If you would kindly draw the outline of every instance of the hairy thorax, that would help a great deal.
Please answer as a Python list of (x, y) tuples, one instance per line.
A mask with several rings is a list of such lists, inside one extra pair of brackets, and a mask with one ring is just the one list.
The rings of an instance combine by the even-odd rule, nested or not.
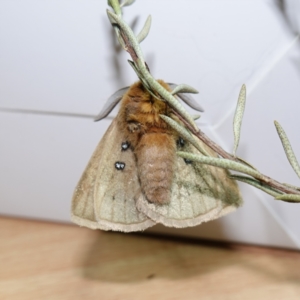
[[(157, 99), (149, 94), (140, 81), (132, 86), (124, 96), (121, 103), (119, 122), (120, 130), (125, 130), (126, 143), (128, 142), (135, 155), (138, 170), (138, 174), (142, 191), (149, 202), (165, 204), (170, 202), (171, 192), (171, 185), (173, 178), (177, 134), (158, 116), (161, 114), (171, 116), (171, 110), (167, 103)], [(168, 85), (162, 81), (158, 82), (168, 90), (170, 90)]]

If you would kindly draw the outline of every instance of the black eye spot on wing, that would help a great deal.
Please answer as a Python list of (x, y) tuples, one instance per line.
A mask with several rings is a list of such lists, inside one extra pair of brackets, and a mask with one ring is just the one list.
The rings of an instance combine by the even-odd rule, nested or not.
[(185, 163), (188, 164), (192, 164), (192, 161), (188, 159), (184, 158)]
[(177, 146), (180, 147), (184, 147), (185, 145), (185, 141), (180, 137), (177, 141)]
[(123, 170), (125, 167), (125, 163), (123, 162), (116, 162), (115, 164), (115, 168), (118, 170)]
[(127, 142), (122, 142), (121, 146), (121, 150), (124, 151), (126, 151), (129, 147), (130, 146), (129, 142), (125, 141)]

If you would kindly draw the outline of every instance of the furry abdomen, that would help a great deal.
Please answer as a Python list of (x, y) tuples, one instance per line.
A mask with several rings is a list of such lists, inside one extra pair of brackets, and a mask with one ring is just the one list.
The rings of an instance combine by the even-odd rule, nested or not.
[[(122, 100), (120, 112), (120, 128), (126, 131), (126, 135), (127, 141), (135, 155), (141, 188), (148, 201), (154, 203), (166, 204), (170, 202), (171, 192), (171, 186), (173, 179), (175, 154), (176, 148), (176, 133), (160, 118), (159, 114), (171, 115), (171, 111), (166, 102), (157, 99), (149, 94), (140, 82), (132, 86), (124, 96)], [(161, 80), (159, 83), (169, 90), (169, 86)]]
[(138, 169), (138, 173), (142, 191), (149, 202), (163, 204), (169, 203), (171, 198), (171, 186), (173, 179), (175, 154), (176, 144), (173, 136), (165, 133), (149, 133), (143, 135), (140, 140), (135, 151), (136, 155)]

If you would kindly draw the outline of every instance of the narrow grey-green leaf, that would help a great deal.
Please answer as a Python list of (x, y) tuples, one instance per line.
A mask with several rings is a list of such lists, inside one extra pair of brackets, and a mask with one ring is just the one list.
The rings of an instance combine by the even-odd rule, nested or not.
[(109, 0), (107, 1), (108, 5), (112, 7), (116, 14), (120, 16), (122, 13), (120, 5), (119, 0)]
[(197, 133), (199, 130), (192, 117), (186, 110), (180, 102), (167, 90), (156, 81), (152, 76), (147, 76), (147, 81), (163, 99), (167, 102), (179, 113), (183, 116), (190, 125), (194, 128)]
[(139, 71), (134, 62), (130, 60), (128, 60), (128, 62), (133, 69), (137, 75), (140, 80), (141, 74), (139, 72)]
[(291, 145), (285, 132), (281, 126), (277, 121), (274, 121), (275, 126), (277, 130), (278, 134), (280, 138), (287, 157), (292, 167), (300, 179), (300, 167), (296, 157), (291, 146)]
[(263, 178), (262, 174), (261, 174), (257, 171), (240, 163), (226, 159), (220, 158), (210, 157), (197, 155), (185, 152), (177, 152), (178, 155), (184, 158), (194, 161), (222, 168), (236, 171), (247, 174), (254, 177), (259, 179)]
[(127, 48), (122, 37), (121, 36), (118, 28), (116, 27), (114, 27), (117, 38), (122, 48), (126, 51), (127, 51)]
[[(131, 29), (123, 20), (119, 15), (113, 13), (112, 11), (108, 10), (107, 11), (107, 12), (109, 19), (114, 21), (114, 23), (118, 24), (122, 32), (127, 38), (130, 44), (134, 50), (138, 61), (138, 58), (143, 64), (144, 68), (145, 66), (141, 49), (137, 40), (134, 34)], [(125, 50), (127, 51), (126, 47)]]
[(192, 115), (192, 117), (195, 121), (196, 120), (200, 119), (201, 115)]
[(257, 171), (258, 171), (257, 168), (256, 168), (251, 164), (245, 160), (239, 157), (236, 157), (240, 162), (244, 164)]
[(113, 27), (114, 31), (115, 29), (116, 36), (122, 48), (126, 51), (126, 46), (122, 37), (121, 37), (119, 28), (116, 25), (115, 27), (115, 22), (113, 18), (112, 18), (110, 14), (108, 14), (108, 18)]
[[(194, 109), (201, 112), (204, 112), (204, 110), (200, 105), (194, 98), (187, 94), (181, 93), (177, 93), (176, 96), (180, 98), (183, 101), (189, 106)], [(177, 85), (173, 83), (168, 83), (168, 84), (172, 90), (173, 89), (177, 87)]]
[(151, 24), (151, 16), (149, 15), (142, 29), (138, 35), (137, 34), (137, 38), (136, 36), (138, 42), (141, 43), (147, 36), (150, 30)]
[(294, 194), (285, 194), (275, 197), (276, 200), (280, 200), (288, 202), (300, 202), (300, 195)]
[(179, 84), (181, 85), (178, 85), (172, 90), (171, 94), (174, 95), (178, 93), (191, 93), (195, 94), (200, 93), (196, 89), (188, 85), (184, 84)]
[(135, 0), (127, 0), (123, 1), (120, 5), (122, 7), (128, 6), (135, 2)]
[(284, 183), (282, 184), (288, 187), (293, 189), (298, 190), (300, 191), (300, 187), (286, 183)]
[(142, 83), (143, 85), (146, 89), (153, 97), (157, 98), (157, 96), (155, 96), (147, 82), (147, 81), (144, 80), (142, 75), (140, 73), (134, 62), (130, 60), (128, 60), (129, 63), (137, 75), (139, 79)]
[(239, 94), (238, 101), (234, 117), (233, 125), (234, 137), (234, 145), (233, 154), (235, 157), (236, 153), (236, 149), (237, 150), (240, 138), (241, 126), (244, 112), (246, 99), (246, 86), (243, 84)]
[(163, 115), (160, 115), (161, 118), (175, 130), (178, 132), (181, 137), (189, 142), (204, 155), (209, 156), (209, 155), (205, 149), (201, 147), (194, 137), (193, 136), (187, 129), (182, 126), (177, 122), (171, 118), (167, 116)]
[(280, 196), (281, 194), (281, 193), (272, 188), (253, 178), (247, 177), (249, 176), (235, 175), (231, 175), (230, 178), (246, 183), (255, 187), (269, 194), (274, 197)]

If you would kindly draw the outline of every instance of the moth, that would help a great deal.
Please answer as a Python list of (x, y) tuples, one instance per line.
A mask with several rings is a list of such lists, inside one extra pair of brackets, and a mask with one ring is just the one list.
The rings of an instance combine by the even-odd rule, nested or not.
[[(127, 232), (144, 230), (158, 223), (171, 227), (183, 227), (194, 226), (207, 221), (215, 219), (235, 210), (242, 202), (240, 193), (235, 181), (229, 178), (229, 173), (223, 169), (186, 160), (176, 155), (176, 151), (183, 151), (200, 154), (195, 148), (181, 137), (166, 123), (158, 115), (163, 114), (177, 120), (172, 110), (165, 101), (159, 100), (148, 92), (141, 82), (137, 82), (128, 89), (122, 90), (115, 95), (115, 99), (107, 104), (98, 119), (104, 118), (120, 100), (120, 109), (94, 152), (76, 188), (73, 196), (71, 218), (74, 223), (94, 229), (111, 230)], [(218, 156), (203, 143), (202, 147), (213, 156)], [(170, 91), (170, 85), (160, 80), (158, 82), (165, 88)], [(197, 108), (196, 104), (181, 96), (190, 106)]]

